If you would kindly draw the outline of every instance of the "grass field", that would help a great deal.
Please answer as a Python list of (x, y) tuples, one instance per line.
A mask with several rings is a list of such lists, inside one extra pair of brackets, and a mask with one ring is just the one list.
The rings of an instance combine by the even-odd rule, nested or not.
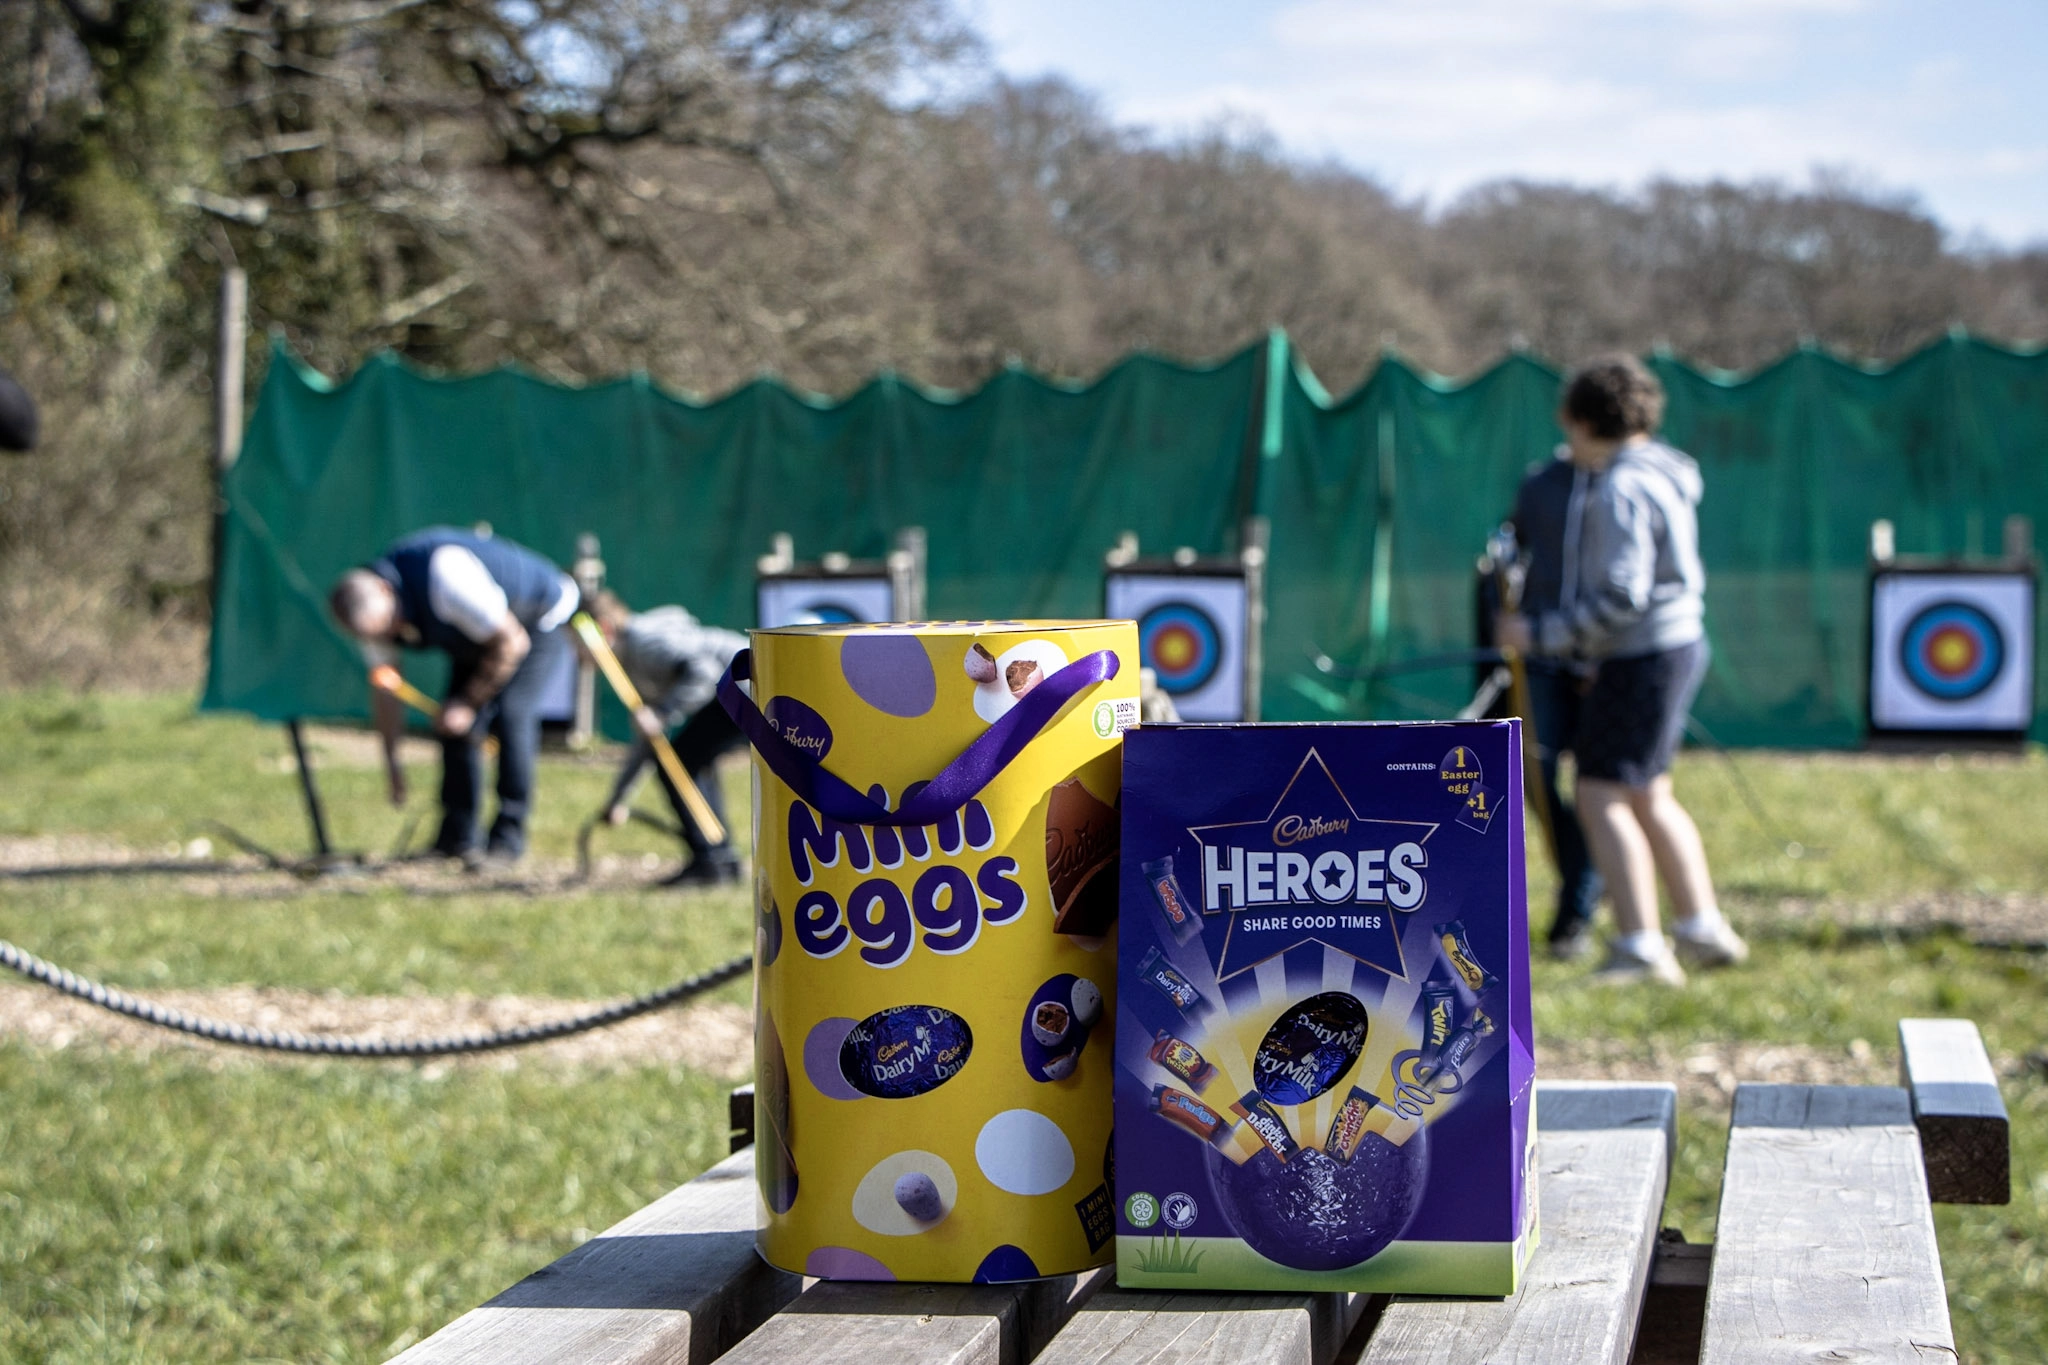
[[(143, 1057), (98, 1047), (38, 1048), (0, 1037), (0, 1360), (379, 1360), (701, 1169), (724, 1149), (723, 1083), (681, 1068), (263, 1062), (186, 1049)], [(1580, 967), (1538, 964), (1538, 1042), (1565, 1056), (1596, 1049), (1633, 1075), (1706, 1045), (1764, 1044), (1891, 1071), (1897, 1017), (1946, 1013), (1976, 1018), (1997, 1058), (2021, 1059), (2048, 1047), (2048, 954), (1974, 945), (1957, 932), (1867, 929), (1870, 910), (1918, 898), (2048, 896), (2038, 812), (2048, 800), (2048, 761), (1739, 756), (1774, 831), (1762, 830), (1720, 759), (1694, 753), (1681, 761), (1679, 789), (1701, 820), (1724, 895), (1758, 950), (1750, 970), (1701, 979), (1685, 994), (1591, 991)], [(281, 879), (111, 875), (0, 882), (0, 937), (137, 992), (257, 983), (360, 995), (510, 994), (585, 999), (643, 990), (746, 949), (748, 911), (737, 893), (682, 896), (607, 880), (599, 890), (479, 891), (456, 876), (415, 895), (363, 878), (287, 884)], [(281, 734), (237, 720), (195, 717), (181, 698), (0, 696), (0, 841), (47, 840), (57, 862), (117, 848), (161, 858), (224, 821), (279, 851), (304, 851), (304, 820)], [(2004, 1085), (2014, 1124), (2014, 1204), (1936, 1211), (1963, 1358), (1982, 1362), (2048, 1359), (2048, 1076), (2016, 1065)], [(1725, 1132), (1726, 1097), (1693, 1075), (1687, 1081), (1669, 1221), (1710, 1239)], [(337, 844), (383, 853), (402, 829), (359, 742), (335, 738), (319, 757)], [(537, 860), (564, 862), (610, 774), (602, 763), (549, 759), (535, 822)], [(670, 852), (652, 830), (605, 833), (603, 851), (631, 859)], [(1810, 854), (1788, 859), (1774, 840), (1798, 840)], [(1537, 874), (1538, 920), (1550, 889)]]

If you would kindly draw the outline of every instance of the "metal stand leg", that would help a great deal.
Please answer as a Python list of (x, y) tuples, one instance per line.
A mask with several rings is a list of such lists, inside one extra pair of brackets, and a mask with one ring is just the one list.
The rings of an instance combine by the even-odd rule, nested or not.
[(321, 865), (327, 864), (333, 856), (328, 836), (322, 803), (303, 739), (300, 720), (292, 717), (286, 724), (297, 765), (300, 782), (316, 845), (316, 858)]

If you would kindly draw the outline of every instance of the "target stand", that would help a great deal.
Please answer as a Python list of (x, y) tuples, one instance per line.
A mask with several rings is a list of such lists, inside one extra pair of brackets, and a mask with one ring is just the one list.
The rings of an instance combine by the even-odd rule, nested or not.
[(2034, 718), (2037, 569), (2024, 535), (2008, 534), (2008, 553), (2003, 559), (1974, 561), (1900, 557), (1890, 554), (1890, 527), (1881, 521), (1873, 529), (1869, 629), (1868, 739), (1873, 748), (2014, 748), (2023, 744)]
[(1104, 599), (1106, 617), (1137, 622), (1141, 666), (1151, 670), (1182, 721), (1238, 721), (1257, 717), (1259, 673), (1256, 624), (1264, 544), (1247, 540), (1257, 548), (1237, 557), (1200, 557), (1185, 548), (1168, 558), (1139, 559), (1134, 536), (1127, 533), (1122, 544), (1105, 557)]
[(925, 615), (926, 537), (923, 528), (911, 527), (898, 532), (896, 548), (884, 560), (856, 560), (842, 553), (827, 553), (815, 562), (796, 562), (792, 537), (785, 533), (774, 536), (772, 553), (757, 560), (757, 628), (769, 629), (798, 624), (901, 621), (922, 619)]

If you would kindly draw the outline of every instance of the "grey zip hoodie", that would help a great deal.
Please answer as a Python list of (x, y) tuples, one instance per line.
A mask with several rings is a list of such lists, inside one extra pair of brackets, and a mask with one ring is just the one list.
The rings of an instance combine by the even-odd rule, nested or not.
[(1681, 647), (1703, 637), (1705, 573), (1699, 556), (1696, 508), (1704, 489), (1698, 466), (1688, 455), (1652, 439), (1623, 447), (1607, 469), (1580, 480), (1567, 512), (1560, 607), (1537, 617), (1534, 624), (1539, 651), (1594, 659), (1637, 656)]

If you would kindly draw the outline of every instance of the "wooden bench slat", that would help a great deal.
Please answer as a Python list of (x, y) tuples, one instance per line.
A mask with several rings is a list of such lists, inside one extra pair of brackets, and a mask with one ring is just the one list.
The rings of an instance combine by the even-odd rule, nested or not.
[(725, 1160), (396, 1357), (393, 1365), (447, 1365), (492, 1362), (496, 1365), (570, 1361), (599, 1365), (698, 1365), (709, 1362), (799, 1294), (801, 1280), (761, 1263), (754, 1250), (756, 1189), (751, 1148)]
[(1102, 1267), (1079, 1274), (1015, 1285), (970, 1285), (816, 1282), (723, 1358), (724, 1365), (1027, 1365), (1097, 1290), (1113, 1282), (1113, 1268)]
[(1387, 1307), (1360, 1359), (1370, 1365), (1461, 1365), (1465, 1362), (1628, 1362), (1656, 1247), (1675, 1139), (1676, 1091), (1671, 1084), (1543, 1082), (1538, 1084), (1538, 1185), (1541, 1238), (1516, 1295), (1497, 1300), (1396, 1297)]
[(1906, 1091), (1887, 1087), (1742, 1085), (1735, 1098), (1701, 1355), (1702, 1365), (1762, 1365), (1831, 1359), (1904, 1362), (1953, 1361), (1955, 1350), (1918, 1137)]
[(1374, 1296), (1353, 1293), (1253, 1294), (1111, 1290), (1097, 1295), (1053, 1341), (1034, 1365), (1084, 1365), (1112, 1361), (1123, 1365), (1328, 1365)]
[(1961, 1019), (1906, 1019), (1900, 1021), (1901, 1080), (1910, 1092), (1914, 1122), (1920, 1135), (1930, 1196), (1937, 1203), (2007, 1204), (2011, 1199), (2009, 1121), (1991, 1062), (1975, 1023)]

